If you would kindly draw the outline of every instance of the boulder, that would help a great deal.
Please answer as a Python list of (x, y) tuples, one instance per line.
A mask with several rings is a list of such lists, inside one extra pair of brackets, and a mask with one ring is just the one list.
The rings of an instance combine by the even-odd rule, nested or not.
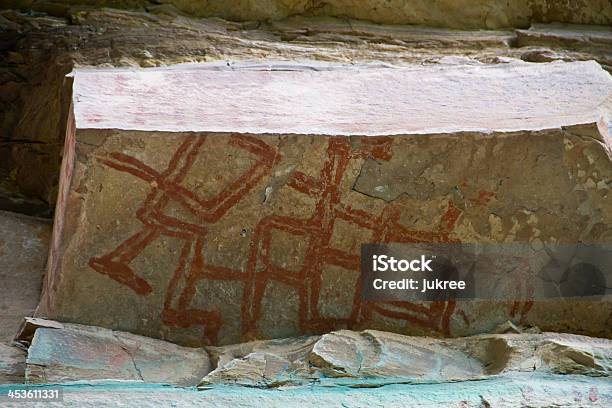
[[(514, 324), (604, 336), (610, 335), (612, 304), (607, 296), (596, 303), (590, 300), (563, 299), (534, 302), (525, 281), (511, 281), (516, 300), (409, 302), (370, 302), (362, 300), (359, 274), (360, 246), (365, 243), (495, 243), (522, 242), (540, 248), (553, 243), (609, 243), (612, 232), (611, 174), (609, 118), (612, 78), (594, 62), (539, 64), (518, 63), (489, 67), (478, 66), (385, 68), (315, 64), (307, 66), (252, 66), (224, 68), (218, 64), (144, 70), (77, 70), (74, 75), (72, 115), (67, 134), (49, 266), (39, 316), (133, 332), (186, 345), (224, 345), (247, 340), (319, 334), (338, 329), (376, 329), (414, 335), (459, 336), (488, 332), (510, 319)], [(496, 279), (495, 265), (488, 272)]]
[(609, 376), (612, 371), (612, 362), (609, 357), (612, 353), (612, 344), (608, 341), (603, 341), (584, 344), (579, 339), (565, 338), (559, 339), (551, 339), (544, 342), (537, 350), (537, 356), (545, 368), (552, 372), (557, 373), (582, 374), (596, 376)]
[(501, 334), (481, 335), (450, 340), (445, 342), (452, 348), (463, 352), (479, 361), (485, 369), (486, 375), (508, 374), (515, 372), (538, 372), (548, 374), (577, 374), (598, 377), (606, 377), (610, 375), (611, 369), (609, 360), (612, 353), (612, 342), (607, 339), (593, 338), (579, 335), (544, 332), (546, 333)]
[(317, 373), (311, 370), (309, 366), (308, 357), (315, 343), (319, 340), (320, 336), (305, 336), (294, 338), (276, 339), (264, 341), (261, 340), (218, 347), (212, 346), (206, 347), (215, 369), (202, 379), (199, 386), (205, 388), (210, 385), (219, 384), (230, 384), (254, 387), (279, 387), (287, 385), (298, 385), (305, 382), (316, 381), (318, 377)]
[(201, 380), (200, 387), (205, 389), (207, 384), (229, 384), (263, 388), (270, 387), (274, 387), (291, 383), (294, 370), (292, 366), (292, 362), (282, 357), (272, 354), (261, 352), (253, 352), (241, 358), (235, 359), (215, 370)]
[(24, 317), (32, 315), (38, 305), (48, 252), (48, 248), (51, 232), (50, 222), (46, 220), (0, 211), (0, 283), (0, 343), (10, 343), (16, 334)]
[(321, 370), (326, 376), (341, 377), (383, 378), (387, 381), (401, 379), (405, 380), (430, 382), (457, 381), (477, 378), (483, 375), (484, 371), (479, 361), (459, 351), (454, 350), (437, 340), (424, 337), (411, 337), (376, 331), (367, 331), (360, 333), (342, 331), (324, 335), (315, 345), (309, 357), (310, 363)]
[(210, 362), (206, 350), (181, 347), (171, 343), (122, 332), (116, 332), (102, 328), (45, 321), (39, 318), (26, 323), (27, 330), (22, 335), (33, 332), (26, 362), (26, 383), (63, 383), (77, 381), (108, 380), (128, 380), (189, 386), (196, 385), (210, 370)]

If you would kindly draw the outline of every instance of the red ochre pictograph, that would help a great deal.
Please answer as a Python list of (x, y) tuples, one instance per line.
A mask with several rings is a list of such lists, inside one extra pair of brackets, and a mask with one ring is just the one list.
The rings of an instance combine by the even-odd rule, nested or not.
[[(390, 318), (404, 320), (447, 333), (449, 320), (455, 306), (453, 302), (433, 302), (428, 306), (408, 302), (366, 303), (361, 300), (360, 261), (359, 256), (332, 247), (330, 243), (336, 221), (341, 219), (356, 227), (371, 231), (371, 242), (385, 243), (390, 242), (451, 242), (449, 235), (461, 212), (450, 203), (437, 232), (408, 230), (399, 223), (400, 209), (392, 204), (387, 204), (380, 215), (374, 215), (342, 203), (339, 187), (350, 160), (357, 157), (370, 157), (381, 160), (391, 160), (391, 137), (377, 138), (362, 138), (359, 148), (352, 148), (348, 138), (330, 138), (327, 150), (327, 159), (317, 179), (296, 171), (288, 185), (294, 189), (316, 199), (315, 212), (309, 218), (295, 218), (279, 216), (270, 216), (261, 220), (255, 232), (248, 264), (248, 286), (243, 295), (242, 324), (247, 337), (257, 337), (257, 323), (261, 316), (262, 301), (266, 287), (270, 281), (276, 281), (295, 288), (299, 294), (299, 326), (302, 332), (321, 332), (340, 327), (351, 327), (377, 313)], [(356, 273), (356, 282), (350, 314), (344, 318), (333, 318), (322, 316), (318, 309), (324, 267), (334, 265)], [(269, 256), (272, 237), (275, 230), (301, 237), (307, 244), (307, 249), (301, 269), (297, 272), (286, 270), (274, 264)], [(260, 270), (255, 269), (261, 264)]]
[[(135, 216), (144, 227), (108, 254), (90, 259), (90, 267), (130, 288), (139, 295), (148, 295), (152, 290), (152, 286), (129, 266), (130, 262), (158, 237), (164, 235), (184, 241), (179, 260), (165, 293), (161, 318), (166, 326), (184, 328), (203, 326), (202, 341), (207, 344), (215, 344), (223, 321), (219, 310), (203, 310), (191, 307), (198, 282), (202, 280), (241, 282), (244, 286), (241, 310), (243, 339), (259, 338), (257, 325), (262, 313), (262, 303), (267, 285), (274, 280), (297, 290), (299, 301), (299, 328), (302, 333), (321, 332), (343, 327), (350, 328), (369, 320), (376, 314), (392, 319), (412, 323), (445, 335), (450, 335), (450, 318), (456, 311), (468, 325), (467, 315), (457, 308), (455, 301), (421, 303), (403, 302), (366, 302), (361, 299), (360, 256), (332, 247), (331, 240), (336, 220), (342, 220), (354, 227), (371, 231), (371, 243), (452, 243), (450, 236), (462, 212), (450, 200), (438, 227), (431, 231), (412, 230), (400, 224), (401, 208), (393, 203), (387, 203), (379, 215), (350, 207), (341, 200), (340, 184), (351, 159), (370, 157), (379, 160), (391, 160), (392, 139), (388, 137), (361, 137), (355, 147), (347, 137), (329, 137), (326, 160), (317, 178), (298, 171), (294, 172), (288, 183), (290, 188), (315, 199), (315, 211), (307, 217), (267, 216), (259, 221), (250, 244), (246, 272), (207, 263), (202, 251), (208, 232), (207, 226), (215, 224), (247, 194), (253, 190), (281, 159), (278, 151), (258, 138), (233, 134), (227, 142), (256, 156), (254, 164), (213, 198), (205, 200), (181, 185), (205, 143), (206, 136), (188, 136), (174, 154), (167, 169), (160, 173), (134, 157), (120, 153), (112, 153), (99, 159), (105, 165), (115, 170), (128, 173), (149, 183), (153, 187)], [(351, 312), (343, 318), (324, 316), (319, 310), (322, 274), (326, 266), (336, 266), (356, 273)], [(272, 238), (275, 230), (298, 237), (306, 243), (306, 253), (299, 271), (290, 271), (274, 264), (270, 253)], [(196, 224), (167, 215), (164, 210), (173, 201), (202, 222)], [(514, 304), (511, 314), (527, 314), (530, 306)]]

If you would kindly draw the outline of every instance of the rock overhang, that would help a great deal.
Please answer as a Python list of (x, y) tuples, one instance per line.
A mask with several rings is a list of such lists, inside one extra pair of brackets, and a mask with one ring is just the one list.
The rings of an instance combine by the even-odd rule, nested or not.
[(78, 129), (115, 129), (140, 131), (193, 132), (261, 134), (349, 136), (391, 136), (469, 132), (485, 133), (546, 130), (579, 125), (599, 125), (602, 133), (608, 120), (612, 90), (612, 77), (594, 61), (544, 64), (514, 63), (495, 66), (414, 66), (394, 67), (374, 65), (357, 66), (319, 63), (289, 64), (278, 63), (242, 64), (189, 64), (172, 67), (141, 69), (78, 69), (74, 71), (73, 100), (76, 125)]

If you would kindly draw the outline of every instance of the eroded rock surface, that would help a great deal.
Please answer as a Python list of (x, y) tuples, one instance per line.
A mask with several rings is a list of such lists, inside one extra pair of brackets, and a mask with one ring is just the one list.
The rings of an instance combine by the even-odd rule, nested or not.
[[(83, 7), (80, 0), (68, 2), (14, 0), (8, 5), (29, 11), (0, 10), (0, 208), (47, 216), (56, 199), (60, 151), (68, 134), (55, 237), (42, 314), (136, 332), (189, 345), (224, 344), (251, 339), (321, 333), (340, 328), (377, 328), (432, 337), (411, 337), (374, 330), (348, 331), (196, 349), (102, 328), (29, 318), (18, 344), (29, 347), (26, 371), (25, 351), (1, 343), (12, 339), (18, 320), (34, 309), (45, 244), (44, 227), (0, 220), (0, 267), (8, 261), (6, 293), (0, 292), (0, 383), (64, 383), (68, 405), (294, 406), (314, 405), (411, 406), (612, 406), (610, 340), (538, 331), (536, 327), (611, 337), (612, 301), (572, 300), (524, 301), (531, 288), (522, 281), (512, 288), (520, 302), (367, 303), (359, 299), (358, 248), (362, 242), (528, 242), (537, 249), (553, 242), (611, 242), (610, 79), (596, 64), (546, 64), (552, 61), (596, 60), (606, 71), (612, 68), (612, 32), (608, 26), (533, 23), (539, 21), (610, 25), (612, 9), (607, 1), (571, 2), (529, 0), (485, 2), (355, 1), (298, 2), (294, 1), (116, 1), (113, 6), (139, 9), (135, 12)], [(252, 65), (226, 62), (185, 81), (163, 69), (153, 80), (128, 73), (105, 86), (104, 76), (84, 84), (73, 124), (64, 77), (75, 65), (150, 67), (182, 62), (257, 59)], [(473, 29), (466, 31), (409, 26), (383, 26), (353, 19)], [(202, 391), (148, 387), (142, 383), (199, 384)], [(283, 20), (236, 23), (215, 19), (192, 19), (185, 14), (242, 20), (290, 18)], [(382, 69), (416, 63), (428, 68), (405, 67), (400, 80)], [(496, 331), (514, 333), (440, 339), (444, 337)], [(303, 59), (342, 62), (345, 66), (331, 68)], [(344, 82), (337, 69), (351, 71), (353, 80)], [(39, 237), (25, 244), (21, 237), (40, 232)], [(191, 90), (200, 86), (209, 92), (202, 98)], [(236, 83), (234, 71), (249, 72)], [(537, 68), (521, 61), (546, 63)], [(0, 385), (0, 398), (10, 388)]]
[(109, 379), (116, 380), (129, 380), (190, 386), (195, 385), (210, 371), (210, 362), (206, 350), (181, 347), (174, 344), (122, 332), (116, 332), (100, 328), (69, 324), (61, 324), (35, 319), (25, 325), (36, 325), (28, 351), (26, 375), (26, 383), (62, 383), (74, 381), (85, 381)]
[[(525, 26), (532, 22), (561, 22), (608, 25), (612, 22), (612, 8), (606, 0), (592, 0), (587, 2), (552, 0), (496, 0), (490, 1), (484, 0), (468, 1), (443, 0), (432, 4), (426, 0), (367, 0), (363, 1), (349, 0), (306, 1), (298, 0), (271, 0), (263, 2), (255, 0), (166, 0), (158, 1), (136, 0), (94, 2), (98, 6), (103, 6), (171, 10), (175, 8), (186, 14), (202, 17), (221, 17), (233, 20), (275, 20), (297, 15), (323, 15), (363, 19), (385, 24), (415, 24), (459, 28), (492, 28)], [(91, 0), (75, 0), (59, 3), (49, 0), (11, 0), (7, 4), (13, 7), (29, 8), (60, 15), (66, 12), (70, 4), (91, 4)]]
[[(506, 407), (523, 406), (547, 408), (552, 405), (571, 408), (596, 407), (606, 407), (612, 405), (612, 387), (608, 378), (589, 378), (567, 375), (563, 376), (515, 375), (478, 381), (425, 384), (395, 384), (374, 388), (336, 387), (309, 387), (285, 389), (281, 391), (246, 387), (218, 386), (204, 391), (129, 383), (89, 384), (85, 386), (79, 384), (64, 386), (63, 402), (46, 402), (45, 406), (64, 406), (68, 404), (77, 406), (90, 405), (113, 408), (121, 405), (132, 406), (163, 407), (175, 405), (194, 408), (228, 406), (261, 406), (277, 408), (300, 408), (306, 406), (383, 407), (415, 407), (422, 408), (445, 407)], [(0, 395), (5, 395), (11, 387), (0, 386)]]
[[(354, 387), (366, 387), (397, 383), (424, 383), (480, 380), (493, 376), (517, 373), (560, 374), (576, 374), (597, 377), (610, 377), (611, 371), (612, 341), (576, 335), (551, 333), (482, 335), (455, 339), (437, 339), (426, 337), (413, 337), (372, 330), (357, 332), (344, 330), (323, 335), (314, 343), (311, 338), (275, 340), (275, 347), (266, 347), (267, 342), (257, 342), (252, 351), (234, 354), (235, 358), (224, 362), (220, 360), (216, 368), (202, 380), (200, 386), (205, 388), (213, 384), (235, 384), (271, 388), (321, 383), (327, 385), (350, 385)], [(302, 345), (300, 354), (290, 353), (301, 340)], [(218, 353), (226, 349), (235, 351), (235, 345), (214, 349)]]
[(18, 348), (0, 343), (0, 384), (23, 383), (25, 378), (25, 368), (26, 352)]
[[(480, 381), (498, 377), (509, 378), (529, 374), (535, 379), (563, 376), (606, 378), (611, 376), (612, 340), (557, 333), (490, 334), (450, 339), (407, 336), (373, 330), (358, 332), (343, 330), (316, 336), (257, 341), (226, 346), (189, 349), (162, 341), (96, 327), (62, 323), (40, 319), (28, 319), (19, 338), (23, 345), (28, 346), (26, 380), (29, 384), (116, 381), (136, 381), (187, 386), (198, 385), (200, 389), (209, 390), (225, 385), (286, 390), (294, 387), (313, 386), (364, 388), (387, 386), (391, 384), (423, 384)], [(19, 366), (9, 367), (11, 361), (18, 361), (21, 356), (3, 351), (5, 372), (17, 370)]]
[(308, 357), (314, 345), (319, 340), (319, 336), (308, 336), (299, 338), (279, 339), (264, 341), (256, 341), (220, 347), (207, 347), (211, 360), (216, 368), (201, 380), (200, 385), (213, 384), (233, 384), (262, 387), (275, 387), (300, 383), (307, 379), (314, 381), (319, 377), (309, 369)]
[(24, 317), (33, 315), (40, 297), (42, 282), (48, 254), (48, 249), (51, 232), (50, 222), (43, 220), (0, 211), (0, 343), (8, 344), (16, 334)]
[(464, 380), (477, 378), (484, 374), (483, 368), (478, 361), (463, 353), (449, 348), (438, 341), (433, 341), (429, 338), (410, 337), (375, 331), (366, 331), (362, 333), (343, 331), (325, 335), (315, 345), (309, 357), (310, 363), (320, 369), (328, 377), (352, 377), (406, 379), (416, 381), (443, 381)]
[[(156, 66), (196, 61), (279, 60), (295, 61), (309, 60), (402, 65), (415, 63), (425, 65), (500, 64), (520, 60), (538, 62), (560, 60), (569, 61), (594, 59), (609, 71), (612, 64), (609, 42), (612, 35), (605, 27), (538, 25), (529, 30), (516, 31), (510, 28), (498, 31), (482, 30), (463, 31), (415, 26), (385, 26), (352, 19), (323, 17), (293, 17), (280, 21), (234, 23), (216, 19), (195, 19), (180, 15), (165, 6), (148, 8), (148, 13), (106, 9), (85, 8), (73, 5), (35, 2), (27, 4), (40, 12), (22, 13), (12, 10), (0, 11), (0, 133), (0, 208), (47, 216), (55, 206), (59, 169), (68, 105), (62, 92), (64, 77), (75, 66)], [(559, 15), (552, 20), (561, 21)]]

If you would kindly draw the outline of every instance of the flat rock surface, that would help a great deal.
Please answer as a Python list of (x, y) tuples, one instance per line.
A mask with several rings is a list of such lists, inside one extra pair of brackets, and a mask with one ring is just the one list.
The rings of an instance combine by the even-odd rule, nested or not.
[(24, 316), (31, 316), (34, 312), (39, 300), (48, 252), (48, 248), (51, 232), (51, 226), (49, 221), (23, 216), (16, 214), (0, 211), (0, 343), (9, 343), (16, 334)]
[(527, 30), (517, 30), (519, 45), (535, 44), (540, 45), (550, 45), (575, 47), (577, 45), (585, 45), (593, 47), (609, 47), (612, 42), (612, 28), (607, 26), (572, 25), (566, 24), (534, 24)]
[(35, 331), (28, 350), (26, 377), (27, 383), (62, 383), (81, 380), (98, 380), (103, 379), (126, 380), (137, 380), (154, 383), (163, 383), (188, 386), (197, 384), (201, 378), (210, 371), (210, 364), (207, 352), (201, 349), (190, 349), (166, 342), (126, 333), (113, 331), (94, 327), (66, 324), (37, 320), (35, 324), (41, 326)]
[(465, 131), (509, 131), (542, 129), (597, 122), (602, 114), (601, 106), (612, 93), (612, 78), (594, 61), (552, 64), (512, 64), (490, 67), (443, 67), (380, 69), (337, 67), (333, 69), (324, 65), (302, 66), (261, 66), (257, 69), (208, 69), (208, 65), (144, 70), (77, 70), (74, 75), (74, 95), (76, 126), (82, 128), (139, 130), (342, 135), (392, 135)]
[[(74, 384), (63, 387), (64, 394), (62, 402), (45, 402), (44, 407), (86, 406), (107, 407), (127, 406), (150, 407), (166, 407), (174, 405), (184, 407), (248, 407), (259, 406), (285, 408), (292, 407), (408, 407), (511, 407), (518, 406), (541, 407), (559, 406), (566, 407), (609, 407), (612, 403), (612, 386), (608, 378), (588, 378), (570, 375), (557, 376), (551, 375), (537, 376), (521, 374), (513, 376), (476, 381), (435, 384), (396, 384), (377, 388), (327, 387), (310, 387), (280, 390), (263, 390), (246, 387), (218, 386), (202, 391), (164, 387), (139, 383)], [(14, 386), (0, 386), (0, 397), (4, 397)], [(24, 402), (3, 402), (5, 407), (22, 407)]]

